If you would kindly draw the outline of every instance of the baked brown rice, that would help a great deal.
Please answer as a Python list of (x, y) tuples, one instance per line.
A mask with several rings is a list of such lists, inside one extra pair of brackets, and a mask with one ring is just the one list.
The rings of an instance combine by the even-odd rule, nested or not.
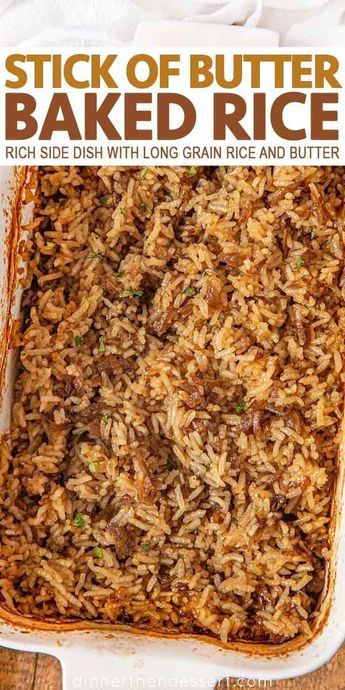
[(28, 272), (22, 304), (20, 362), (15, 387), (10, 446), (2, 445), (0, 591), (5, 606), (30, 616), (98, 619), (169, 632), (206, 633), (226, 641), (234, 639), (280, 642), (302, 633), (311, 634), (317, 616), (330, 552), (329, 526), (343, 410), (344, 302), (344, 219), (345, 173), (343, 168), (308, 167), (180, 168), (40, 168), (35, 221), (30, 225), (27, 246)]

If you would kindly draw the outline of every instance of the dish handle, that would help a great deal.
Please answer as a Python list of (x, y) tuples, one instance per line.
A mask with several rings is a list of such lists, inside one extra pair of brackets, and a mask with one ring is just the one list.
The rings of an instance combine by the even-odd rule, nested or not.
[(80, 648), (62, 649), (58, 655), (62, 669), (63, 690), (149, 690), (154, 688), (158, 690), (172, 688), (176, 690), (195, 688), (199, 690), (215, 690), (219, 688), (220, 677), (215, 677), (210, 668), (205, 672), (201, 671), (197, 664), (191, 659), (186, 659), (182, 661), (157, 657), (141, 659), (135, 654), (120, 654), (114, 650), (114, 655), (99, 648)]
[(84, 649), (62, 650), (58, 657), (62, 668), (62, 690), (108, 690), (108, 688), (116, 688), (120, 690), (126, 686), (123, 683), (123, 675), (121, 671), (121, 662), (115, 654), (112, 662), (110, 655), (104, 655), (95, 651), (96, 650)]

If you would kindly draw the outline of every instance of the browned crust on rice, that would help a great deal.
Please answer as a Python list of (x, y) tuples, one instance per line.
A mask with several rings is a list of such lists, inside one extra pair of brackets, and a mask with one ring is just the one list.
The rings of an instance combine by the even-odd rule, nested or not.
[(145, 629), (202, 633), (228, 640), (283, 642), (299, 634), (310, 635), (316, 623), (330, 552), (329, 526), (343, 405), (344, 299), (343, 230), (344, 169), (340, 168), (260, 168), (209, 168), (192, 175), (184, 168), (49, 168), (40, 170), (40, 199), (28, 242), (29, 274), (23, 301), (21, 364), (16, 382), (10, 453), (2, 452), (0, 588), (5, 605), (22, 613), (46, 618), (73, 617), (127, 623)]

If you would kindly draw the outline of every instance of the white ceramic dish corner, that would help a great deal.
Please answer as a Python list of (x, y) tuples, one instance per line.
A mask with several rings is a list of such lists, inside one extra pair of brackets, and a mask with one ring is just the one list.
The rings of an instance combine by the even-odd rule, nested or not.
[[(335, 547), (329, 599), (325, 606), (329, 611), (324, 624), (317, 635), (301, 648), (286, 650), (276, 647), (273, 655), (267, 652), (268, 648), (251, 645), (228, 649), (200, 638), (183, 637), (165, 638), (137, 633), (124, 628), (99, 625), (85, 630), (86, 625), (33, 623), (0, 608), (0, 645), (27, 651), (40, 651), (56, 656), (62, 663), (64, 689), (80, 688), (96, 690), (102, 688), (146, 689), (153, 688), (214, 688), (217, 681), (225, 677), (252, 678), (271, 680), (282, 679), (308, 673), (325, 663), (337, 650), (345, 638), (345, 579), (343, 575), (345, 568), (345, 511), (340, 509), (343, 479), (343, 463), (341, 463), (338, 491), (335, 506), (336, 520), (334, 541)], [(11, 207), (11, 200), (23, 183), (25, 170), (16, 171), (0, 166), (0, 305), (0, 343), (7, 342), (6, 333), (12, 319), (19, 315), (20, 292), (14, 283), (10, 291), (8, 286), (9, 266), (9, 247), (15, 239), (10, 236), (14, 226), (11, 220), (19, 212)], [(14, 366), (14, 359), (8, 346), (0, 352), (5, 369), (0, 419), (0, 434), (8, 431)], [(30, 215), (32, 204), (23, 209), (26, 216)]]

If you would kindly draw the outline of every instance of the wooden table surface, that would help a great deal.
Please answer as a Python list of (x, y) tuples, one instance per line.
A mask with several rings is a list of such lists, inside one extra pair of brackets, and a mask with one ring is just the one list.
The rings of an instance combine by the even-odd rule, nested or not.
[[(59, 663), (56, 659), (42, 654), (33, 654), (17, 652), (1, 648), (0, 653), (0, 690), (61, 690), (61, 671)], [(328, 664), (318, 671), (307, 676), (287, 681), (281, 681), (268, 686), (272, 690), (345, 690), (345, 644), (338, 653)], [(227, 684), (220, 684), (218, 690), (238, 687), (235, 680), (232, 684), (228, 680)], [(264, 686), (260, 683), (253, 685), (251, 680), (247, 687), (260, 689)]]

